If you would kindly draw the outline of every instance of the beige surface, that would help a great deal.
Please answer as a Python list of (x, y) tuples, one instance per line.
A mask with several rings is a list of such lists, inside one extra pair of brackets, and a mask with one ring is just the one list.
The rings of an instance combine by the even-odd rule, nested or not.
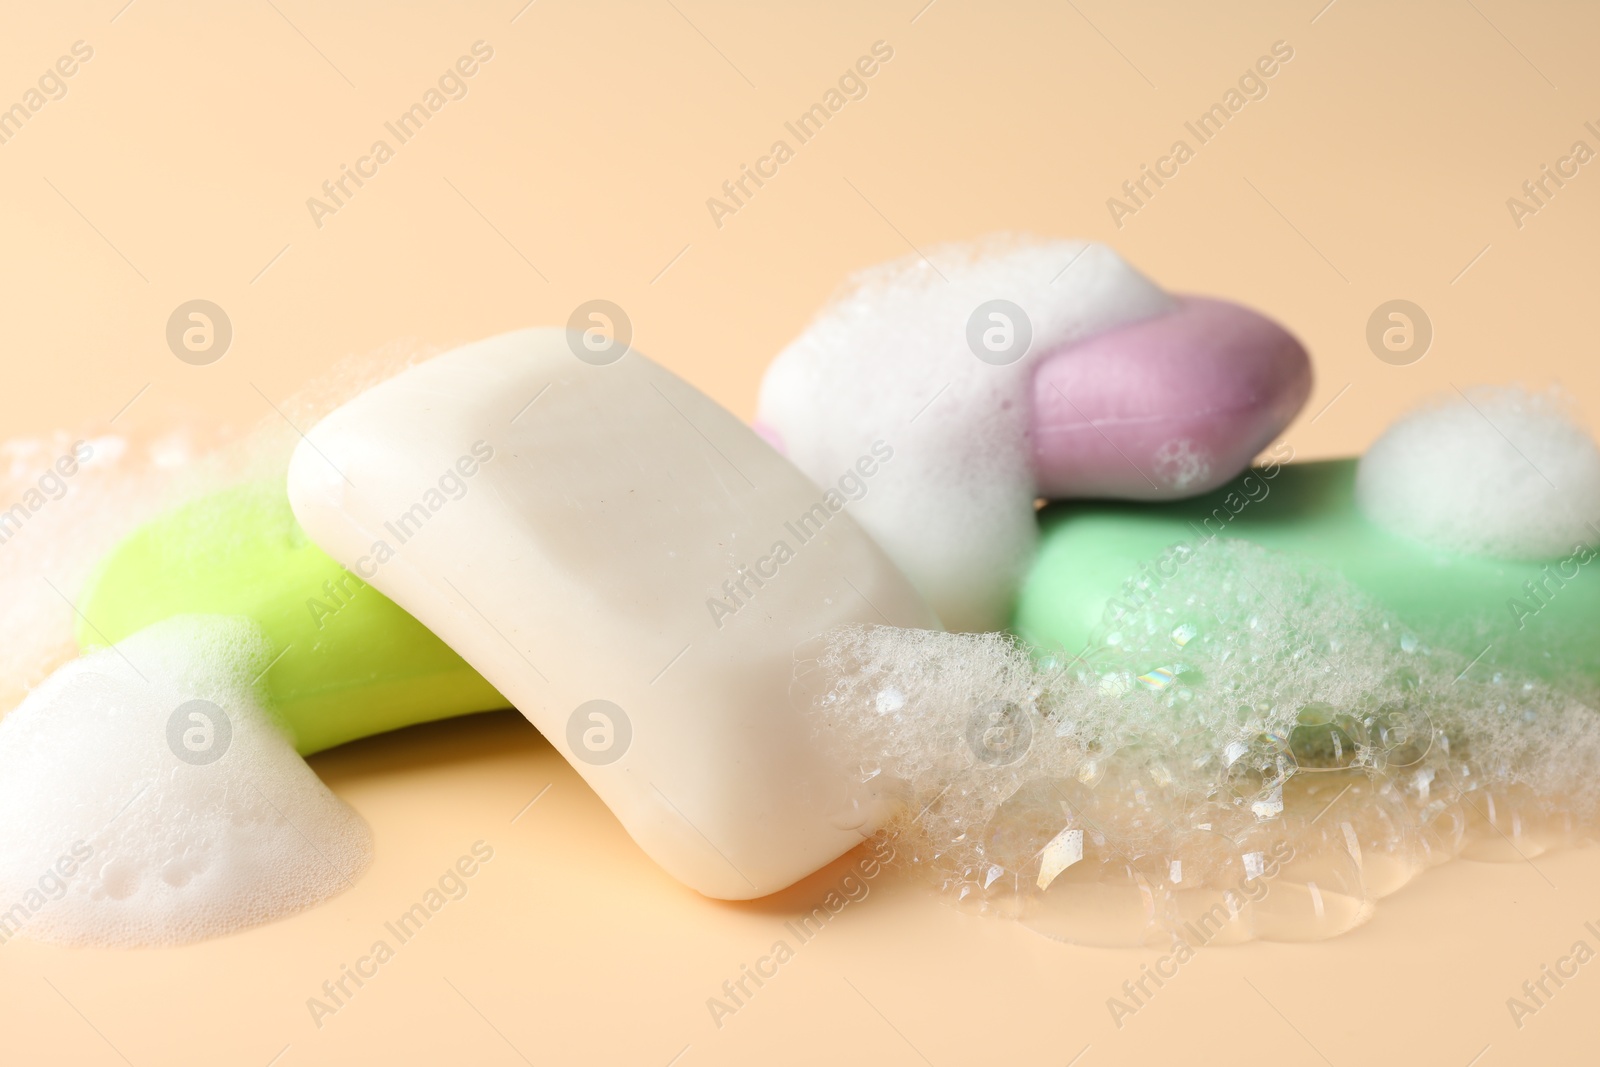
[[(910, 3), (787, 10), (689, 0), (622, 4), (339, 5), (273, 0), (202, 9), (161, 0), (109, 1), (9, 16), (0, 41), (0, 100), (12, 101), (79, 39), (95, 54), (0, 152), (5, 436), (65, 426), (93, 433), (136, 396), (117, 424), (153, 431), (177, 415), (244, 426), (337, 358), (406, 337), (440, 345), (567, 317), (578, 302), (604, 296), (629, 310), (637, 345), (748, 417), (762, 367), (850, 268), (1003, 229), (1106, 238), (1167, 287), (1226, 295), (1274, 312), (1311, 346), (1320, 384), (1289, 438), (1301, 457), (1354, 451), (1413, 398), (1456, 382), (1559, 379), (1600, 416), (1600, 366), (1589, 354), (1599, 173), (1589, 164), (1518, 230), (1505, 202), (1600, 120), (1591, 52), (1600, 12), (1580, 3), (1240, 4), (1202, 13), (1196, 5)], [(350, 893), (292, 921), (179, 951), (95, 953), (12, 943), (0, 949), (1, 1059), (18, 1063), (362, 1063), (598, 1063), (985, 1062), (1142, 1063), (1186, 1053), (1189, 1062), (1443, 1062), (1586, 1063), (1600, 983), (1586, 968), (1518, 1031), (1504, 1001), (1600, 918), (1600, 850), (1575, 850), (1512, 866), (1450, 865), (1381, 905), (1372, 924), (1334, 943), (1205, 951), (1118, 1032), (1104, 1002), (1152, 953), (1063, 948), (1014, 925), (960, 916), (894, 873), (885, 875), (718, 1030), (704, 1003), (843, 876), (838, 867), (771, 902), (734, 906), (701, 900), (656, 872), (549, 747), (516, 717), (497, 716), (366, 742), (314, 762), (376, 828), (378, 864)], [(305, 1002), (478, 839), (496, 849), (462, 901), (452, 903), (319, 1030)], [(880, 39), (895, 49), (868, 87), (719, 230), (704, 203)], [(1119, 231), (1104, 203), (1280, 39), (1295, 59)], [(452, 102), (318, 230), (304, 204), (479, 39), (495, 51)], [(163, 326), (176, 304), (200, 296), (223, 305), (236, 329), (232, 350), (214, 366), (189, 367), (166, 351)], [(1389, 367), (1366, 350), (1365, 320), (1379, 302), (1403, 296), (1427, 308), (1438, 335), (1421, 363)]]

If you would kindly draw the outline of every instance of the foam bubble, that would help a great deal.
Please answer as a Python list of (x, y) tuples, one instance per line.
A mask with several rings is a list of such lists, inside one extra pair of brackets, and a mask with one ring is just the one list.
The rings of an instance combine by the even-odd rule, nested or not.
[(373, 852), (366, 822), (321, 783), (253, 695), (255, 680), (274, 654), (254, 623), (238, 617), (186, 616), (170, 619), (58, 669), (0, 722), (0, 941), (16, 936), (63, 943), (120, 946), (175, 944), (226, 934), (294, 913), (339, 893), (365, 872)]
[(1360, 460), (1356, 488), (1358, 504), (1373, 522), (1426, 543), (1467, 553), (1524, 559), (1552, 558), (1570, 553), (1577, 544), (1594, 544), (1600, 515), (1600, 449), (1554, 393), (1536, 393), (1514, 388), (1480, 388), (1461, 394), (1453, 393), (1396, 421)]
[[(881, 440), (894, 450), (894, 459), (850, 511), (903, 569), (951, 629), (992, 629), (1002, 626), (1037, 537), (1029, 419), (1016, 415), (1031, 403), (1032, 373), (1039, 359), (1075, 340), (1172, 309), (1172, 300), (1105, 246), (1090, 243), (995, 241), (930, 249), (930, 259), (914, 258), (866, 271), (776, 358), (762, 382), (759, 419), (785, 444), (789, 458), (819, 484), (831, 484)], [(974, 314), (996, 299), (1011, 302), (1027, 319), (1010, 323), (1013, 339), (1032, 334), (1024, 352), (1001, 353), (1012, 362), (989, 362), (975, 354), (968, 332)], [(980, 316), (979, 330), (1002, 321)]]
[(1174, 548), (1112, 600), (1091, 646), (1074, 655), (1034, 653), (1003, 634), (940, 634), (883, 627), (835, 632), (799, 675), (820, 730), (862, 786), (899, 802), (885, 832), (899, 836), (895, 846), (953, 898), (1019, 917), (1050, 936), (1086, 943), (1127, 944), (1150, 940), (1314, 939), (1339, 934), (1367, 919), (1374, 902), (1432, 864), (1458, 854), (1520, 861), (1569, 836), (1572, 818), (1591, 819), (1600, 805), (1593, 768), (1600, 757), (1600, 719), (1593, 697), (1502, 675), (1474, 678), (1464, 657), (1422, 642), (1340, 577), (1243, 541)]

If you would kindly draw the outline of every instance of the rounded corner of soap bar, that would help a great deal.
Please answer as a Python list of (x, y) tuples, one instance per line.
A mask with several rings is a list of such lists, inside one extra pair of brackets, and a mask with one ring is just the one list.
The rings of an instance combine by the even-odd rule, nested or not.
[(304, 437), (291, 453), (285, 480), (285, 488), (290, 509), (301, 529), (309, 529), (318, 513), (337, 512), (343, 507), (347, 482), (338, 465), (329, 453), (338, 451), (335, 435), (325, 430), (321, 436), (322, 445), (314, 444), (309, 437)]

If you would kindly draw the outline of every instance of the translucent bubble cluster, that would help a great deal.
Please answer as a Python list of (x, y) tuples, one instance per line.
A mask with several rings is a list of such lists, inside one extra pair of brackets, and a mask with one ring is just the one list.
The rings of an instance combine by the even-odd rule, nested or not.
[(834, 632), (799, 669), (798, 683), (822, 733), (854, 779), (896, 811), (881, 832), (897, 835), (896, 848), (955, 900), (1019, 918), (1044, 934), (1080, 943), (1125, 945), (1180, 936), (1192, 944), (1249, 940), (1310, 940), (1337, 935), (1366, 920), (1376, 900), (1453, 855), (1521, 862), (1572, 836), (1600, 805), (1592, 770), (1600, 756), (1600, 717), (1583, 694), (1473, 669), (1470, 657), (1426, 645), (1339, 577), (1245, 542), (1215, 541), (1199, 549), (1175, 548), (1112, 599), (1089, 647), (1055, 654), (1029, 650), (1002, 634), (949, 634), (882, 627)]

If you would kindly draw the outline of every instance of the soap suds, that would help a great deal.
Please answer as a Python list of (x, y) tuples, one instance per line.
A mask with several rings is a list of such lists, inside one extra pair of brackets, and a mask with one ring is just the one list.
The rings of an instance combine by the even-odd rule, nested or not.
[[(227, 486), (265, 479), (282, 480), (299, 432), (356, 394), (431, 355), (435, 350), (410, 342), (398, 342), (369, 354), (345, 358), (298, 392), (281, 400), (249, 431), (239, 435), (186, 411), (162, 411), (159, 433), (127, 428), (140, 414), (119, 415), (118, 425), (0, 441), (0, 716), (16, 705), (36, 683), (76, 654), (74, 605), (97, 563), (127, 534), (159, 513)], [(136, 402), (160, 407), (158, 388)]]
[(372, 840), (364, 820), (322, 784), (254, 696), (256, 677), (273, 659), (269, 644), (250, 620), (229, 617), (182, 616), (157, 624), (108, 649), (95, 651), (57, 670), (0, 723), (0, 943), (14, 936), (60, 943), (126, 947), (177, 944), (230, 933), (295, 913), (341, 892), (363, 873), (372, 859)]
[(1475, 676), (1466, 657), (1428, 647), (1339, 576), (1242, 541), (1217, 541), (1197, 550), (1177, 547), (1112, 600), (1089, 648), (1055, 655), (1031, 652), (1004, 634), (962, 635), (879, 627), (835, 632), (819, 655), (800, 664), (797, 685), (812, 705), (819, 732), (862, 786), (895, 803), (896, 847), (952, 898), (1018, 917), (1054, 937), (1100, 945), (1160, 941), (1203, 919), (1207, 940), (1312, 939), (1336, 935), (1365, 920), (1374, 902), (1430, 865), (1459, 854), (1518, 860), (1536, 855), (1600, 807), (1600, 714), (1579, 695), (1504, 675)]
[[(28, 688), (75, 654), (71, 604), (94, 565), (129, 529), (158, 512), (180, 490), (178, 468), (188, 468), (193, 435), (181, 430), (142, 442), (135, 450), (123, 436), (57, 433), (46, 437), (8, 440), (0, 444), (0, 715), (21, 700)], [(160, 467), (156, 457), (184, 456), (183, 462)]]
[[(775, 360), (763, 381), (759, 420), (785, 444), (790, 460), (823, 485), (878, 439), (896, 450), (895, 474), (851, 506), (852, 514), (903, 569), (951, 629), (991, 630), (1001, 626), (1036, 545), (1035, 486), (1027, 417), (1033, 372), (1041, 357), (1094, 333), (1166, 312), (1174, 306), (1168, 296), (1105, 246), (1078, 242), (1023, 243), (997, 240), (979, 245), (933, 247), (927, 259), (913, 258), (864, 272)], [(969, 336), (969, 321), (980, 308), (1000, 299), (1023, 309), (1032, 336), (1025, 352), (998, 363), (976, 355)], [(1189, 459), (1177, 456), (1173, 476), (1189, 478)], [(1016, 321), (1011, 337), (1030, 333)]]
[(1594, 545), (1600, 536), (1600, 448), (1556, 395), (1511, 388), (1484, 388), (1450, 394), (1396, 421), (1359, 461), (1356, 498), (1363, 512), (1376, 524), (1429, 544), (1466, 553), (1521, 559), (1546, 559), (1569, 555), (1577, 544)]
[(1210, 478), (1213, 470), (1210, 455), (1186, 437), (1166, 442), (1157, 451), (1152, 465), (1154, 476), (1174, 490), (1187, 491)]
[[(97, 563), (129, 532), (158, 514), (223, 487), (283, 477), (299, 431), (363, 390), (430, 356), (434, 349), (399, 341), (375, 352), (342, 360), (240, 436), (187, 412), (165, 412), (156, 434), (129, 427), (137, 413), (114, 428), (0, 441), (0, 765), (0, 943), (17, 936), (72, 943), (115, 945), (168, 944), (219, 935), (301, 910), (347, 887), (370, 862), (371, 842), (365, 823), (325, 789), (255, 700), (252, 684), (262, 648), (243, 620), (175, 620), (140, 632), (118, 646), (76, 659), (75, 606)], [(180, 762), (167, 742), (166, 727), (181, 703), (206, 699), (223, 709), (232, 732), (224, 757), (211, 764)], [(176, 736), (203, 739), (206, 727), (186, 714)], [(159, 394), (137, 401), (160, 406)]]

